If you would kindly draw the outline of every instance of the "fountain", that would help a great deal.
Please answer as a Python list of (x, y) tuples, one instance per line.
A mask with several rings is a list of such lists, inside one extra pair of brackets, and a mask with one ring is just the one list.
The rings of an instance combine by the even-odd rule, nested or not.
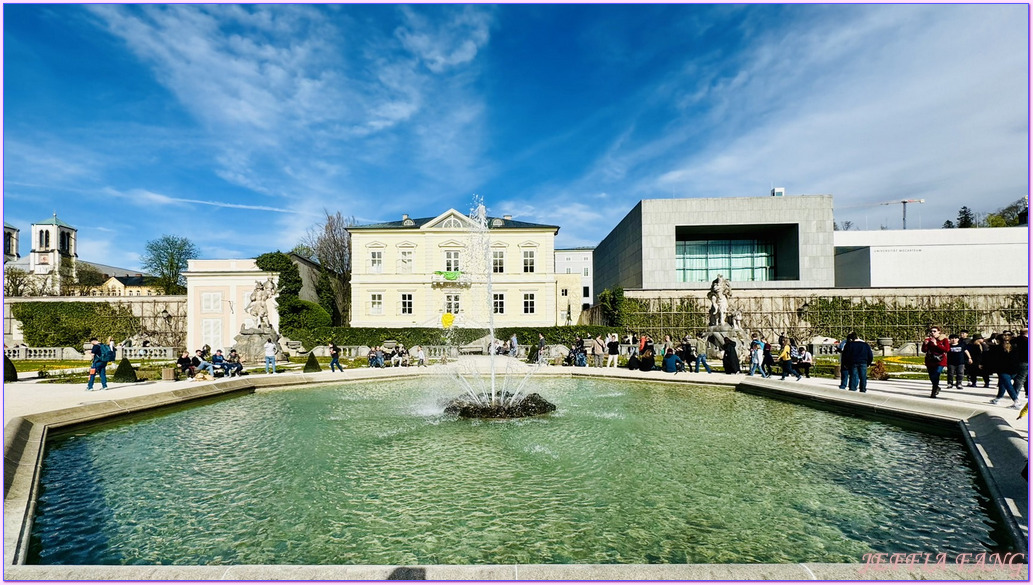
[[(488, 364), (489, 380), (485, 383), (477, 383), (480, 389), (474, 389), (475, 381), (480, 381), (477, 370), (473, 369), (471, 375), (466, 375), (457, 369), (456, 378), (464, 391), (463, 395), (452, 400), (445, 406), (445, 413), (463, 418), (479, 418), (494, 419), (517, 418), (540, 415), (556, 410), (556, 406), (535, 393), (524, 395), (523, 389), (527, 381), (540, 365), (527, 372), (515, 390), (509, 393), (506, 388), (509, 377), (503, 376), (503, 386), (499, 389), (496, 365), (494, 313), (491, 303), (493, 293), (490, 236), (490, 227), (485, 206), (481, 200), (475, 198), (475, 204), (470, 214), (475, 226), (471, 249), (483, 251), (481, 270), (485, 278), (489, 337), (488, 352)], [(446, 313), (443, 324), (450, 322)]]

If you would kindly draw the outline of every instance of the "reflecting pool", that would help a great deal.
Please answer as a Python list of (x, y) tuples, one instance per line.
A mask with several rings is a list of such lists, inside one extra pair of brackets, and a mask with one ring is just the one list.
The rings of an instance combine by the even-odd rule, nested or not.
[(979, 552), (1002, 549), (961, 441), (717, 388), (603, 380), (541, 379), (532, 382), (559, 410), (545, 417), (503, 421), (454, 420), (442, 416), (441, 403), (456, 393), (445, 379), (427, 379), (272, 390), (50, 438), (44, 460), (29, 562), (41, 564), (340, 564), (715, 563), (859, 562), (865, 552)]

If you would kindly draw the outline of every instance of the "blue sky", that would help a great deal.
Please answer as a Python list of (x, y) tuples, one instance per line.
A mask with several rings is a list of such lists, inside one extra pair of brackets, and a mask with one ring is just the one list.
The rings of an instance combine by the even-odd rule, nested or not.
[(369, 223), (469, 209), (477, 193), (493, 214), (560, 226), (557, 247), (596, 245), (641, 198), (766, 196), (774, 185), (794, 194), (834, 194), (837, 220), (868, 229), (900, 228), (901, 208), (878, 203), (912, 197), (927, 200), (908, 209), (909, 227), (938, 227), (964, 205), (985, 214), (1029, 194), (1029, 11), (1023, 5), (3, 5), (4, 220), (23, 229), (22, 254), (28, 251), (28, 226), (53, 214), (78, 228), (80, 259), (136, 269), (146, 241), (167, 234), (188, 237), (206, 258), (243, 257), (292, 248), (327, 209)]

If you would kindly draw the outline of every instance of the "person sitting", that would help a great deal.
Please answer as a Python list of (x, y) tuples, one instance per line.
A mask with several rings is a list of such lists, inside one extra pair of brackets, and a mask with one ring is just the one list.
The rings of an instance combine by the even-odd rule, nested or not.
[(188, 352), (184, 351), (181, 356), (177, 361), (177, 367), (189, 377), (193, 377), (196, 371)]
[(655, 356), (653, 347), (651, 344), (646, 346), (640, 357), (639, 369), (642, 371), (652, 371), (655, 367)]
[(228, 375), (233, 376), (238, 376), (242, 374), (243, 368), (242, 361), (238, 353), (235, 349), (231, 349), (228, 357), (227, 355), (226, 362), (228, 366), (227, 371)]
[(375, 358), (374, 363), (375, 367), (381, 368), (385, 368), (385, 353), (381, 347), (377, 346), (375, 349)]
[(218, 349), (212, 357), (211, 364), (215, 367), (221, 368), (223, 370), (225, 378), (229, 376), (230, 367), (223, 354), (221, 349)]
[(409, 355), (403, 344), (399, 344), (394, 351), (391, 358), (391, 363), (393, 367), (402, 366), (409, 366)]
[(377, 347), (371, 347), (367, 355), (368, 363), (368, 367), (376, 367), (376, 357)]
[(214, 370), (214, 366), (203, 358), (203, 351), (199, 349), (195, 351), (195, 357), (190, 360), (196, 372), (198, 370), (207, 370), (213, 379), (215, 377)]
[(674, 352), (673, 348), (668, 348), (666, 354), (663, 359), (662, 368), (664, 372), (673, 373), (684, 372), (685, 368), (685, 362), (678, 356)]
[[(627, 366), (629, 370), (638, 370), (641, 364), (639, 356), (635, 353), (631, 353), (628, 359)], [(637, 351), (637, 349), (633, 347), (631, 350), (633, 352)]]

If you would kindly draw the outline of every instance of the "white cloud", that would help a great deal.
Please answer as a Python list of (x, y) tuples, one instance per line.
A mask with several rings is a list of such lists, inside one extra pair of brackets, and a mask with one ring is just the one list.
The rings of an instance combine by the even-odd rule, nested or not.
[[(628, 176), (623, 188), (640, 196), (763, 196), (773, 186), (786, 186), (791, 194), (832, 193), (840, 210), (905, 197), (926, 197), (925, 217), (953, 217), (960, 206), (999, 208), (1028, 192), (1028, 58), (1023, 7), (1010, 6), (939, 6), (873, 6), (852, 8), (848, 19), (840, 9), (759, 35), (757, 43), (737, 58), (740, 65), (724, 73), (687, 65), (694, 75), (681, 81), (685, 91), (675, 92), (674, 103), (698, 108), (683, 122), (672, 124), (670, 132), (656, 142), (624, 146), (625, 136), (615, 139), (613, 149), (600, 158), (592, 175), (599, 185)], [(862, 212), (836, 214), (838, 219), (860, 218)]]

